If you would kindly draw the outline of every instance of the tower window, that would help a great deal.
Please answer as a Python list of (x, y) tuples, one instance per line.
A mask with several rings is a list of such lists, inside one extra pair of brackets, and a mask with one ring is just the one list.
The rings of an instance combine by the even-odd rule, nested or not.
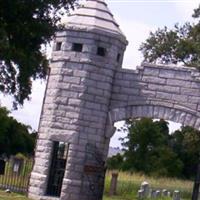
[(72, 48), (72, 50), (78, 52), (82, 52), (83, 46), (83, 44), (79, 43), (73, 43)]
[(117, 59), (116, 59), (118, 63), (120, 61), (121, 55), (119, 52), (117, 55)]
[(97, 55), (102, 56), (104, 57), (106, 54), (106, 49), (102, 47), (98, 47), (97, 50)]
[(56, 45), (56, 49), (54, 50), (59, 51), (61, 50), (62, 42), (57, 42)]

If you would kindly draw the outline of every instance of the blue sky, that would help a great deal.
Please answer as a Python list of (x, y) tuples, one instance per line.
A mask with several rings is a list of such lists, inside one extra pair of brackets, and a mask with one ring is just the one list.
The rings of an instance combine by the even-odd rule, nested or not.
[[(177, 22), (183, 23), (183, 22), (192, 20), (191, 16), (193, 12), (193, 9), (197, 7), (200, 1), (192, 0), (153, 0), (106, 0), (106, 4), (107, 3), (117, 22), (126, 36), (129, 43), (124, 58), (123, 67), (128, 68), (135, 69), (142, 61), (142, 54), (138, 50), (140, 45), (148, 36), (150, 31), (155, 31), (158, 27), (162, 28), (166, 25), (168, 27), (172, 27)], [(20, 121), (33, 127), (33, 129), (37, 130), (38, 126), (45, 85), (43, 81), (42, 85), (40, 80), (34, 83), (33, 92), (30, 102), (25, 101), (24, 107), (17, 111), (13, 111), (12, 114), (15, 117)], [(1, 103), (11, 109), (11, 98), (0, 95)], [(111, 146), (118, 146), (119, 144), (117, 141), (118, 135), (116, 134), (112, 141)], [(175, 127), (172, 123), (171, 128)]]

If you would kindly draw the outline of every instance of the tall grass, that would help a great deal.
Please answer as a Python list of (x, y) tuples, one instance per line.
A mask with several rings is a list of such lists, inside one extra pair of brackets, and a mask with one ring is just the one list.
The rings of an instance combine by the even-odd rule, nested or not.
[[(164, 177), (158, 178), (146, 176), (142, 174), (137, 173), (133, 173), (119, 172), (118, 182), (117, 189), (117, 196), (124, 198), (124, 200), (135, 199), (137, 198), (137, 192), (140, 187), (140, 186), (143, 181), (147, 181), (152, 189), (166, 189), (172, 192), (175, 190), (179, 190), (181, 194), (181, 198), (184, 199), (191, 199), (191, 195), (193, 186), (193, 182), (191, 181), (183, 180), (172, 178), (166, 178)], [(108, 171), (106, 176), (105, 187), (105, 195), (107, 196), (109, 191), (111, 176), (112, 171)]]

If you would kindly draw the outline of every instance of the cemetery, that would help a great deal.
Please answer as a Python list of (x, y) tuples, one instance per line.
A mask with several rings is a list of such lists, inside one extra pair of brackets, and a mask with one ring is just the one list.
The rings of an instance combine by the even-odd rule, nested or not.
[[(169, 120), (200, 130), (200, 72), (195, 68), (191, 68), (143, 63), (134, 70), (122, 69), (123, 56), (128, 42), (104, 0), (88, 0), (69, 15), (64, 24), (64, 29), (57, 32), (54, 41), (48, 80), (41, 114), (34, 160), (32, 163), (33, 167), (31, 172), (23, 160), (15, 158), (8, 164), (0, 160), (0, 187), (15, 192), (27, 193), (28, 198), (34, 200), (106, 200), (117, 199), (124, 200), (123, 192), (119, 192), (120, 184), (124, 182), (119, 179), (118, 173), (114, 173), (107, 183), (106, 163), (110, 139), (115, 131), (114, 123), (121, 120), (146, 117), (157, 119)], [(147, 180), (143, 180), (135, 185), (133, 193), (128, 194), (127, 200), (136, 199), (160, 199), (165, 198), (173, 200), (189, 199), (192, 195), (192, 200), (198, 200), (199, 192), (200, 176), (198, 173), (194, 186), (190, 180), (187, 187), (183, 184), (183, 191), (179, 189), (181, 184), (173, 187), (156, 186)], [(18, 178), (23, 176), (25, 180), (19, 181)], [(127, 188), (128, 182), (124, 181)], [(9, 175), (4, 176), (5, 172)]]

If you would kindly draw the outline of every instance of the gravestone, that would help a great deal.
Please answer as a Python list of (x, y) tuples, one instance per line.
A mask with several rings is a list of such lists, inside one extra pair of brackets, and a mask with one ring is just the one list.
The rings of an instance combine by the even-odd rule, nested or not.
[(173, 194), (173, 200), (180, 200), (180, 191), (176, 190), (175, 190)]
[(162, 192), (162, 196), (168, 196), (168, 191), (165, 189), (163, 189)]
[(149, 183), (145, 181), (141, 183), (140, 189), (144, 191), (144, 197), (148, 197), (149, 196), (150, 188)]
[(138, 190), (138, 199), (140, 199), (145, 198), (145, 194), (143, 189), (139, 189), (141, 190)]

